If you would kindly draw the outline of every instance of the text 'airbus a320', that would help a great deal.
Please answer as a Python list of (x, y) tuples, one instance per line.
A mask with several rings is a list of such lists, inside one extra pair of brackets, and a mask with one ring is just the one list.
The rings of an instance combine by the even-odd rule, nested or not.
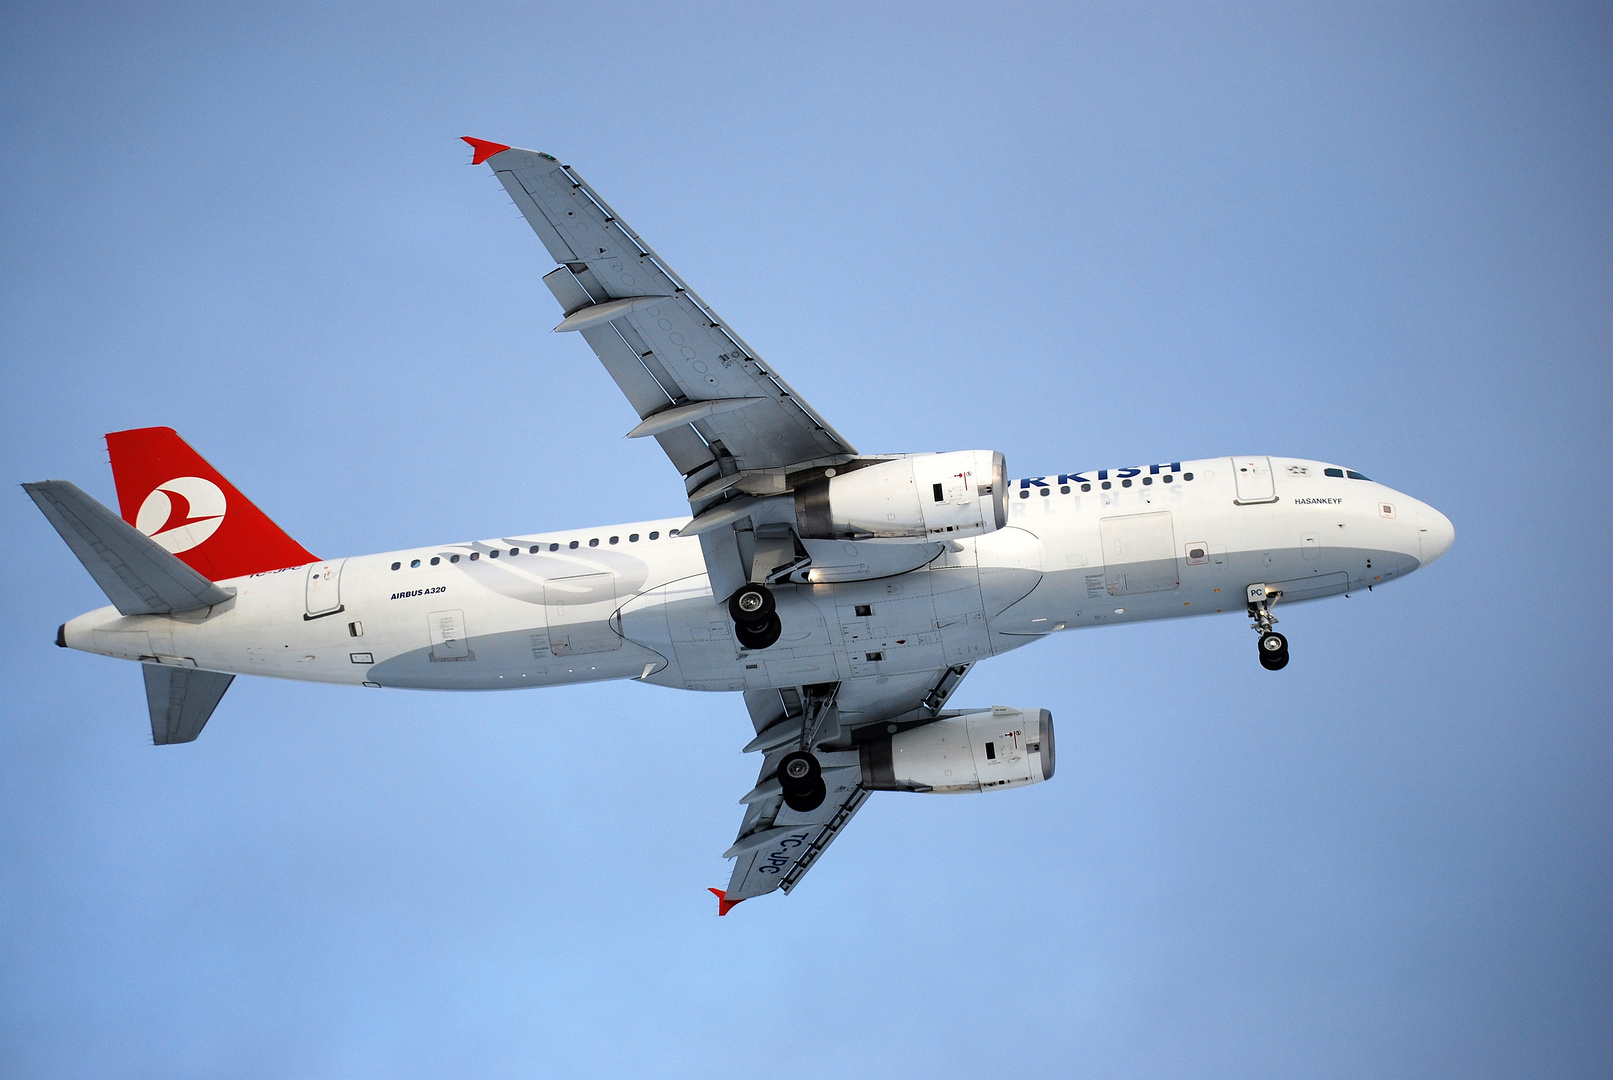
[(1046, 708), (948, 706), (973, 664), (1065, 630), (1224, 612), (1247, 613), (1257, 633), (1260, 664), (1277, 671), (1289, 661), (1272, 606), (1344, 594), (1402, 577), (1440, 557), (1455, 537), (1451, 523), (1434, 508), (1332, 463), (1252, 454), (1009, 479), (1002, 454), (983, 449), (864, 456), (782, 380), (572, 169), (546, 154), (470, 139), (559, 266), (543, 277), (564, 315), (556, 330), (580, 333), (641, 419), (629, 436), (654, 438), (684, 480), (691, 516), (433, 545), (322, 561), (297, 544), (168, 427), (107, 435), (121, 517), (64, 480), (24, 486), (113, 603), (62, 625), (58, 645), (141, 663), (156, 744), (194, 741), (237, 673), (391, 688), (493, 690), (625, 678), (690, 690), (743, 692), (762, 763), (732, 847), (733, 869), (718, 908), (798, 883), (873, 791), (976, 792), (1037, 784), (1054, 776), (1054, 722)]

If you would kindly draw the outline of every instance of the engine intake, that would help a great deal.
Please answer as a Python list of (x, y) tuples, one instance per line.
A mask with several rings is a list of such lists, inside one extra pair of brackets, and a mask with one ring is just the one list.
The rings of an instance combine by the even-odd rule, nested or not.
[(812, 539), (914, 538), (930, 540), (978, 535), (995, 531), (1006, 525), (1008, 488), (1004, 455), (989, 450), (907, 455), (804, 484), (795, 490), (798, 535)]
[(1054, 735), (1051, 713), (1044, 709), (1017, 709), (998, 706), (991, 709), (948, 717), (860, 746), (862, 785), (868, 789), (942, 793), (965, 793), (1038, 783), (1052, 778), (1055, 766)]

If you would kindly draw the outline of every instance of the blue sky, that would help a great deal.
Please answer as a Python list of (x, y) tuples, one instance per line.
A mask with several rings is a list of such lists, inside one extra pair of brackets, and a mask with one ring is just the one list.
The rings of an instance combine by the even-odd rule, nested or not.
[(366, 692), (239, 679), (197, 744), (153, 749), (135, 666), (52, 648), (56, 623), (105, 601), (18, 487), (0, 517), (10, 561), (0, 729), (0, 1073), (11, 1077), (1047, 1076), (1606, 1076), (1613, 1067), (1613, 864), (1608, 596), (1610, 349), (1613, 344), (1613, 24), (1598, 6), (559, 6), (11, 7), (1, 16), (0, 459), (11, 482), (61, 476), (112, 503), (103, 432), (172, 424), (311, 551), (333, 554), (682, 513), (678, 480), (654, 447), (620, 438), (635, 418), (581, 342), (555, 336), (545, 254), (488, 172), (470, 168), (461, 134), (547, 150), (574, 165), (762, 355), (864, 452), (1001, 448), (1014, 475), (1256, 451), (1336, 460), (1440, 507), (1458, 531), (1444, 560), (1394, 587), (1283, 613), (1295, 660), (1280, 676), (1261, 671), (1238, 616), (1068, 634), (979, 667), (954, 700), (1051, 708), (1060, 725), (1057, 779), (1029, 790), (965, 798), (877, 795), (800, 888), (715, 918), (712, 897), (755, 765), (739, 698), (621, 684), (487, 696)]

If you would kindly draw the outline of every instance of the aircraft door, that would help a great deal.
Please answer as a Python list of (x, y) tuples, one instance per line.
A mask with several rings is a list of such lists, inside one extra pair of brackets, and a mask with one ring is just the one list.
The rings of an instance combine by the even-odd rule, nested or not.
[(308, 569), (305, 593), (306, 612), (304, 618), (308, 620), (338, 613), (343, 610), (340, 592), (340, 578), (346, 559), (314, 563)]
[(1175, 590), (1179, 584), (1177, 553), (1171, 512), (1161, 512), (1102, 518), (1099, 523), (1103, 549), (1106, 587), (1110, 596)]
[(614, 575), (609, 572), (548, 579), (543, 585), (545, 612), (547, 617), (550, 651), (555, 656), (613, 651), (622, 648), (622, 638), (609, 624), (617, 606)]
[(1256, 457), (1238, 457), (1230, 459), (1233, 467), (1237, 493), (1235, 501), (1238, 505), (1259, 504), (1277, 502), (1274, 486), (1273, 472), (1269, 457)]

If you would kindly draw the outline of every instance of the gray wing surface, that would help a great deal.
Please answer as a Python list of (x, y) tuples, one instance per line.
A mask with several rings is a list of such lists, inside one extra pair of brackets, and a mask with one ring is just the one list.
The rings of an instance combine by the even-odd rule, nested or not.
[(143, 669), (154, 743), (162, 745), (190, 742), (197, 738), (233, 680), (235, 675), (199, 669), (144, 663)]
[[(558, 266), (543, 277), (564, 316), (555, 330), (579, 332), (640, 417), (629, 437), (654, 437), (684, 479), (692, 510), (705, 525), (698, 532), (715, 598), (720, 603), (748, 578), (749, 554), (742, 556), (729, 521), (744, 519), (756, 497), (786, 491), (786, 473), (849, 462), (858, 453), (718, 316), (573, 169), (546, 153), (465, 139), (476, 151), (474, 162), (488, 164)], [(736, 860), (722, 908), (752, 896), (794, 887), (869, 797), (848, 729), (888, 718), (918, 722), (933, 718), (968, 667), (914, 675), (747, 693), (758, 736), (746, 749), (764, 753), (758, 784), (745, 798), (746, 810), (738, 837), (725, 856)], [(805, 742), (821, 761), (827, 796), (818, 808), (801, 814), (784, 805), (776, 774), (780, 758)]]
[(44, 481), (22, 485), (122, 615), (167, 614), (200, 609), (226, 602), (235, 593), (213, 583), (68, 481)]
[(630, 436), (653, 436), (682, 475), (690, 494), (722, 476), (838, 463), (857, 452), (735, 334), (572, 168), (541, 152), (506, 147), (484, 158), (559, 266), (543, 278), (566, 316), (555, 329), (580, 332), (640, 417)]
[[(900, 725), (924, 722), (936, 717), (969, 670), (964, 664), (934, 672), (914, 673), (899, 679), (854, 679), (842, 683), (745, 692), (746, 703), (758, 735), (745, 749), (764, 754), (756, 787), (741, 800), (747, 807), (736, 840), (723, 856), (735, 860), (730, 880), (722, 896), (723, 910), (739, 901), (778, 890), (791, 892), (872, 794), (863, 785), (859, 751), (848, 743), (841, 721), (855, 719), (859, 726), (882, 720)], [(803, 743), (803, 733), (821, 763), (827, 796), (813, 812), (796, 812), (784, 803), (777, 775), (780, 759)]]

